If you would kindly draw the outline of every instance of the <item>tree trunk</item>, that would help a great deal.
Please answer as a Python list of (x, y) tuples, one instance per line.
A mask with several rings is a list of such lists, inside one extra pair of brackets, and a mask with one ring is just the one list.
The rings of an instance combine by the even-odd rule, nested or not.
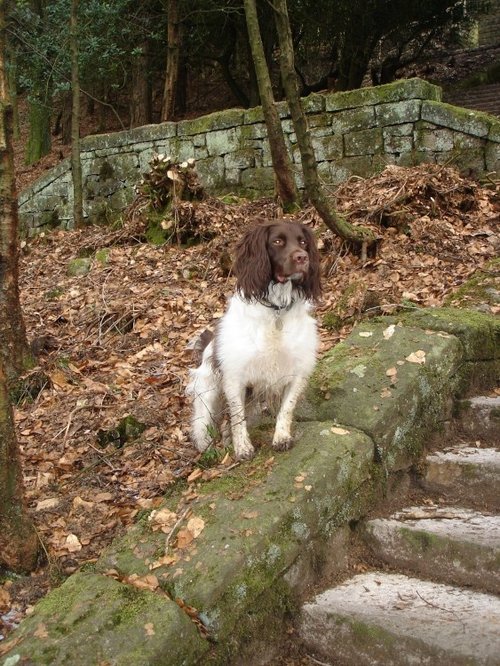
[(180, 55), (180, 51), (182, 35), (182, 27), (179, 18), (179, 7), (178, 0), (168, 0), (167, 49), (166, 77), (165, 82), (161, 115), (162, 122), (172, 120), (176, 111), (177, 87), (179, 75)]
[(354, 248), (366, 251), (367, 246), (375, 242), (372, 232), (364, 227), (355, 227), (339, 216), (329, 203), (325, 195), (319, 179), (314, 151), (305, 115), (300, 101), (297, 77), (295, 71), (293, 45), (286, 0), (274, 0), (275, 15), (280, 51), (280, 64), (282, 80), (294, 127), (300, 152), (305, 187), (307, 195), (328, 228), (334, 233), (350, 243)]
[[(251, 108), (260, 105), (260, 100), (259, 88), (255, 70), (255, 66), (252, 67), (250, 63), (249, 69), (248, 100), (248, 104)], [(253, 59), (251, 47), (249, 40), (247, 38), (246, 43), (248, 54), (248, 62), (253, 64)]]
[(249, 108), (250, 102), (249, 97), (236, 80), (231, 70), (231, 64), (235, 57), (237, 46), (237, 34), (235, 26), (232, 23), (225, 28), (226, 35), (225, 36), (226, 44), (221, 55), (217, 59), (221, 68), (222, 74), (230, 90), (234, 96), (238, 104), (245, 108)]
[(26, 150), (25, 163), (28, 165), (34, 164), (51, 151), (50, 118), (51, 112), (46, 102), (41, 98), (36, 97), (30, 100), (29, 105), (29, 136)]
[(71, 165), (73, 188), (73, 210), (74, 226), (77, 228), (83, 226), (83, 202), (82, 171), (80, 153), (80, 93), (79, 76), (78, 53), (78, 36), (77, 32), (78, 20), (78, 12), (79, 0), (71, 0), (70, 21), (70, 41), (71, 63), (72, 106), (71, 127)]
[(58, 120), (55, 124), (54, 133), (56, 135), (60, 132), (61, 136), (61, 140), (64, 145), (70, 145), (72, 140), (72, 92), (64, 92), (62, 96), (62, 106)]
[(28, 353), (28, 348), (19, 304), (17, 276), (18, 240), (17, 217), (17, 204), (14, 185), (12, 147), (12, 108), (8, 102), (5, 72), (5, 35), (6, 3), (2, 2), (0, 6), (0, 565), (16, 571), (31, 571), (36, 564), (38, 549), (37, 536), (25, 508), (23, 493), (22, 476), (12, 410), (9, 400), (7, 380), (4, 368), (4, 359), (9, 362), (8, 370), (10, 375), (22, 370)]
[[(19, 231), (17, 200), (15, 188), (12, 143), (12, 126), (13, 116), (12, 107), (8, 102), (3, 55), (5, 51), (3, 40), (0, 44), (0, 361), (3, 365), (9, 387), (12, 387), (19, 376), (32, 362), (19, 300), (18, 271), (19, 245), (18, 241)], [(4, 36), (2, 23), (0, 30)]]
[(299, 197), (292, 170), (292, 165), (285, 142), (282, 126), (274, 100), (272, 87), (261, 37), (255, 0), (244, 0), (244, 6), (250, 45), (258, 84), (261, 102), (266, 125), (273, 166), (276, 178), (277, 193), (281, 200), (285, 211), (293, 210), (297, 206)]
[(13, 111), (13, 138), (16, 142), (20, 137), (20, 127), (19, 110), (17, 90), (17, 51), (15, 47), (10, 47), (8, 50), (8, 61), (9, 65), (8, 74), (8, 85), (9, 99), (10, 99)]
[(347, 39), (342, 50), (341, 58), (339, 64), (339, 76), (337, 82), (336, 89), (340, 91), (356, 89), (361, 87), (364, 78), (366, 74), (376, 46), (380, 38), (379, 34), (367, 34), (364, 38), (359, 41), (352, 39)]
[(151, 99), (151, 87), (148, 76), (149, 68), (149, 59), (148, 54), (149, 46), (146, 40), (140, 45), (140, 53), (133, 58), (131, 70), (130, 120), (130, 127), (132, 128), (141, 126), (150, 123), (152, 118)]
[(28, 572), (34, 569), (38, 558), (39, 546), (37, 535), (26, 509), (24, 498), (22, 473), (18, 445), (15, 434), (12, 408), (10, 404), (5, 376), (0, 362), (0, 566), (16, 572)]
[(186, 57), (181, 54), (179, 65), (176, 98), (176, 108), (178, 115), (184, 115), (187, 109), (187, 98), (188, 76), (188, 69)]

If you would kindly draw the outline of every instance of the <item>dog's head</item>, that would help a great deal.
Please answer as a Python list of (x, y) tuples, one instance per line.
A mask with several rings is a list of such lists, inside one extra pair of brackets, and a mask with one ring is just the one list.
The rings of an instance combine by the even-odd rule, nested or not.
[(282, 283), (292, 281), (293, 285), (307, 300), (317, 300), (321, 295), (320, 272), (320, 259), (314, 236), (306, 226), (295, 222), (276, 221), (257, 225), (248, 230), (238, 244), (234, 269), (237, 279), (237, 290), (248, 300), (265, 298), (270, 282)]

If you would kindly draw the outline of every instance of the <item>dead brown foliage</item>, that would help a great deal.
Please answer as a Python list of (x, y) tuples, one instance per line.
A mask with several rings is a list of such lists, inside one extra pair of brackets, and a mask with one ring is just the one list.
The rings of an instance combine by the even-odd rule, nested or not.
[[(25, 401), (16, 408), (16, 421), (23, 457), (27, 497), (50, 563), (25, 582), (0, 584), (0, 633), (4, 633), (54, 581), (54, 570), (63, 576), (91, 560), (145, 508), (156, 508), (164, 492), (180, 479), (187, 479), (193, 497), (198, 483), (222, 473), (233, 464), (229, 455), (211, 470), (197, 467), (199, 456), (188, 439), (189, 406), (183, 392), (192, 358), (185, 345), (199, 332), (221, 317), (235, 281), (228, 273), (233, 243), (255, 217), (274, 218), (280, 212), (271, 200), (229, 205), (211, 199), (197, 203), (184, 202), (180, 205), (196, 208), (195, 216), (209, 226), (213, 239), (188, 249), (176, 246), (155, 247), (141, 242), (143, 230), (140, 216), (135, 216), (118, 232), (96, 227), (68, 232), (58, 231), (31, 240), (22, 252), (22, 301), (30, 338), (39, 341), (39, 368), (47, 378), (46, 386), (33, 401)], [(337, 205), (352, 221), (370, 225), (381, 238), (378, 255), (363, 264), (321, 226), (312, 209), (306, 209), (297, 217), (317, 231), (323, 262), (324, 299), (317, 312), (323, 351), (346, 335), (363, 310), (379, 314), (402, 304), (436, 306), (498, 252), (498, 203), (493, 192), (461, 177), (451, 168), (427, 165), (412, 169), (391, 167), (370, 180), (351, 179), (336, 192)], [(112, 428), (129, 413), (148, 426), (140, 437), (120, 448), (110, 444), (103, 448), (98, 442), (97, 431)], [(68, 260), (107, 247), (107, 257), (93, 257), (90, 273), (79, 277), (67, 276)], [(172, 524), (179, 532), (172, 534), (166, 558), (173, 558), (181, 539), (196, 534), (182, 521), (190, 519), (186, 506)], [(336, 330), (323, 326), (325, 313), (336, 310), (340, 322)]]

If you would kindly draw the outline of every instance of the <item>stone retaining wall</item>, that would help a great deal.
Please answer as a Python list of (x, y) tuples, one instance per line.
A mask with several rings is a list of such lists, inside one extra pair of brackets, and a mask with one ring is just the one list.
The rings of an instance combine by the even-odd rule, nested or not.
[[(451, 163), (477, 174), (492, 172), (500, 173), (500, 119), (485, 114), (441, 103), (441, 89), (417, 78), (381, 86), (340, 93), (313, 94), (303, 100), (309, 123), (320, 174), (324, 181), (335, 185), (354, 175), (365, 177), (380, 171), (389, 163), (410, 166), (423, 162)], [(202, 182), (212, 194), (233, 191), (250, 197), (273, 192), (274, 176), (261, 107), (252, 109), (232, 109), (191, 120), (164, 123), (111, 134), (90, 136), (82, 140), (82, 165), (84, 184), (84, 215), (94, 221), (106, 220), (122, 210), (133, 198), (133, 186), (148, 168), (148, 163), (155, 152), (168, 154), (180, 161), (194, 156)], [(19, 199), (21, 224), (29, 235), (46, 227), (72, 225), (72, 186), (69, 160), (65, 160), (21, 193)], [(289, 148), (295, 164), (300, 165), (300, 157), (287, 105), (279, 102), (279, 111)], [(300, 169), (297, 165), (297, 183), (302, 186)]]

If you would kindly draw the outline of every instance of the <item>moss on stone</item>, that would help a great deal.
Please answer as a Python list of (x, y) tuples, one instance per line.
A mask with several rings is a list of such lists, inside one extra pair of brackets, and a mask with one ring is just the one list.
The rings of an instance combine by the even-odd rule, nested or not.
[(72, 260), (68, 263), (67, 270), (67, 274), (72, 277), (83, 276), (90, 272), (92, 261), (90, 258), (83, 257), (81, 258), (76, 258)]
[(428, 101), (423, 101), (422, 106), (421, 119), (438, 126), (447, 127), (465, 133), (480, 137), (487, 137), (494, 118), (488, 114), (457, 107), (440, 102)]
[(465, 360), (471, 360), (478, 361), (499, 358), (500, 354), (500, 321), (494, 316), (472, 310), (445, 307), (433, 309), (429, 308), (417, 309), (407, 313), (402, 313), (397, 319), (406, 324), (436, 331), (443, 331), (451, 335), (458, 337), (464, 346), (465, 354)]
[(71, 663), (77, 666), (86, 666), (91, 663), (113, 663), (122, 666), (150, 666), (164, 663), (164, 655), (169, 654), (169, 664), (186, 664), (199, 657), (208, 649), (207, 643), (200, 638), (195, 626), (174, 602), (167, 598), (120, 583), (110, 578), (93, 574), (77, 573), (37, 604), (34, 614), (25, 621), (19, 630), (20, 642), (11, 649), (10, 655), (20, 654), (21, 660), (27, 657), (34, 664), (60, 666)]
[(436, 535), (424, 530), (414, 530), (402, 527), (398, 530), (403, 539), (420, 553), (424, 554), (430, 550), (435, 548), (440, 545), (443, 546), (443, 540)]
[(417, 78), (393, 82), (376, 87), (362, 88), (357, 90), (338, 93), (331, 93), (326, 96), (326, 110), (331, 111), (339, 109), (349, 108), (386, 102), (395, 102), (408, 99), (428, 99), (438, 101), (441, 99), (441, 88)]
[(40, 227), (46, 227), (50, 229), (54, 229), (60, 225), (60, 218), (58, 209), (54, 208), (53, 210), (43, 212), (40, 217)]
[(109, 249), (107, 248), (102, 248), (104, 249), (97, 250), (95, 254), (95, 260), (102, 264), (106, 264), (108, 263), (109, 255)]
[(496, 258), (488, 262), (484, 269), (476, 271), (474, 275), (445, 299), (445, 305), (464, 308), (469, 308), (484, 307), (485, 304), (497, 306), (500, 301), (500, 282), (496, 276), (496, 272), (500, 266), (500, 259)]

